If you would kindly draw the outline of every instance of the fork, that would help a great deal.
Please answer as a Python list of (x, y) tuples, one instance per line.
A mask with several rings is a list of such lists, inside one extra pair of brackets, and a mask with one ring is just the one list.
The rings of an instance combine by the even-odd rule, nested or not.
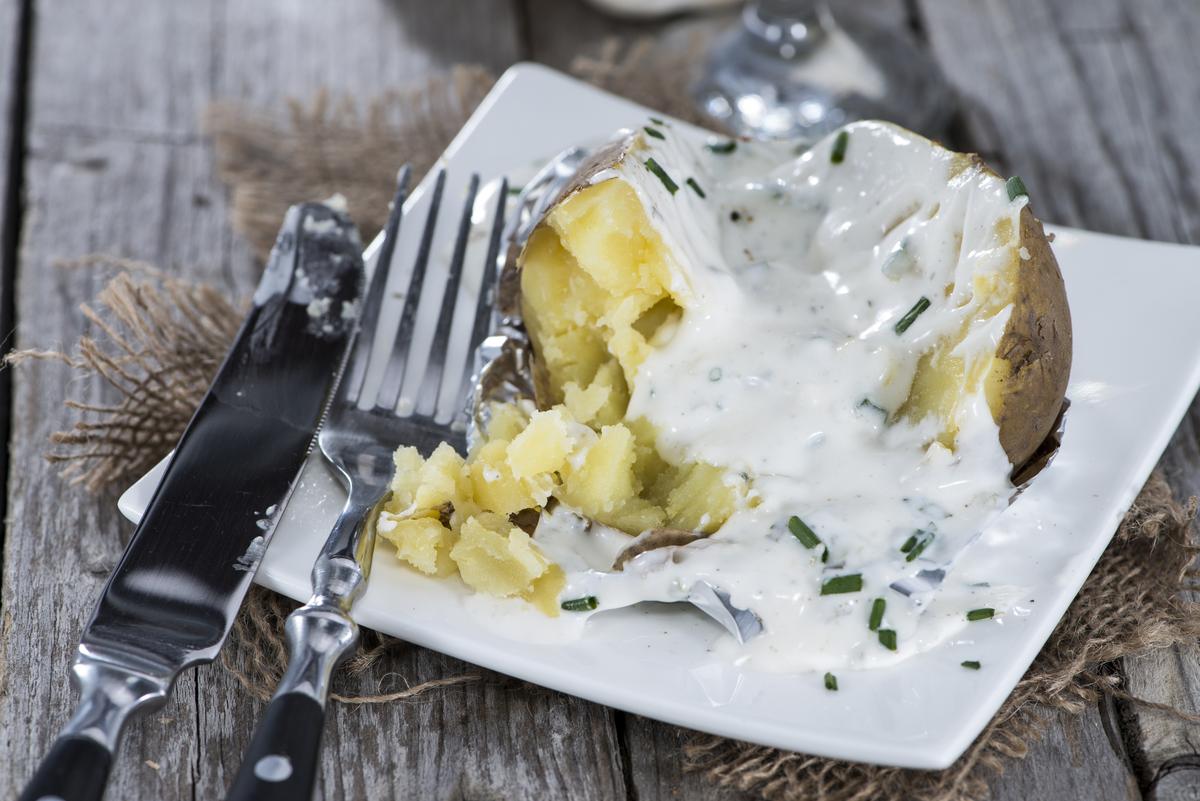
[(398, 187), (360, 318), (358, 334), (345, 375), (318, 436), (320, 451), (348, 492), (348, 498), (312, 570), (313, 594), (307, 603), (290, 614), (284, 627), (289, 647), (288, 668), (265, 712), (227, 796), (227, 801), (266, 801), (306, 799), (312, 795), (332, 671), (358, 642), (358, 627), (348, 614), (368, 582), (374, 546), (376, 512), (388, 496), (394, 469), (393, 454), (400, 445), (413, 445), (426, 456), (443, 441), (464, 452), (466, 448), (465, 426), (439, 421), (437, 406), (446, 376), (457, 382), (453, 396), (461, 401), (470, 378), (473, 352), (488, 330), (507, 195), (506, 181), (499, 188), (480, 289), (475, 305), (466, 363), (461, 371), (447, 371), (447, 357), (479, 181), (478, 174), (471, 177), (426, 365), (411, 412), (396, 411), (404, 390), (416, 320), (446, 178), (444, 169), (438, 172), (393, 345), (375, 398), (365, 397), (366, 379), (371, 369), (377, 327), (399, 230), (409, 175), (407, 166), (399, 174)]

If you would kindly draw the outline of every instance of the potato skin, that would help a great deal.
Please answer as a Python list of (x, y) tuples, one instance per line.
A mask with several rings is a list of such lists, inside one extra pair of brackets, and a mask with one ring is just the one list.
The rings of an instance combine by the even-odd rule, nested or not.
[(1030, 259), (1019, 262), (1013, 310), (995, 355), (1005, 362), (999, 375), (993, 373), (988, 390), (988, 401), (999, 430), (1000, 442), (1016, 471), (1028, 461), (1051, 433), (1066, 395), (1073, 352), (1071, 319), (1062, 275), (1040, 222), (1027, 206), (1020, 213), (1020, 246), (1026, 249)]

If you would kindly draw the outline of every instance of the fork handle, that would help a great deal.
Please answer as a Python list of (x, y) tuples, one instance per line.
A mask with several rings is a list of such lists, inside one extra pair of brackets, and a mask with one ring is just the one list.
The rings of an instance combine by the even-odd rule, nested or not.
[(330, 679), (334, 668), (358, 642), (358, 627), (346, 613), (320, 596), (316, 597), (290, 614), (284, 627), (290, 651), (287, 671), (259, 724), (225, 801), (294, 801), (312, 798), (317, 773)]
[(325, 717), (324, 706), (309, 695), (299, 692), (290, 692), (274, 696), (257, 728), (238, 773), (226, 797), (227, 801), (296, 801), (312, 798)]
[(60, 799), (64, 801), (99, 801), (103, 794), (114, 755), (96, 740), (84, 735), (62, 736), (54, 744), (19, 797), (19, 801), (41, 801), (45, 799)]

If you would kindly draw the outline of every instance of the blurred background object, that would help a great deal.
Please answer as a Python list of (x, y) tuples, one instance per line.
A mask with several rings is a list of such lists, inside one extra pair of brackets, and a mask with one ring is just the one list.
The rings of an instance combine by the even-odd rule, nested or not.
[[(763, 139), (815, 138), (850, 121), (865, 119), (887, 119), (932, 137), (942, 135), (954, 109), (954, 96), (932, 57), (917, 43), (902, 14), (880, 13), (880, 3), (847, 0), (588, 0), (589, 5), (608, 16), (604, 25), (625, 39), (651, 36), (658, 60), (671, 65), (672, 79), (686, 85), (702, 123), (738, 134)], [(647, 73), (645, 80), (662, 80)]]
[(644, 18), (661, 16), (686, 11), (711, 9), (735, 5), (741, 0), (588, 0), (595, 6), (601, 10), (615, 15), (633, 18)]
[(694, 97), (703, 112), (738, 134), (767, 139), (819, 136), (845, 123), (866, 118), (887, 119), (928, 135), (938, 135), (951, 114), (950, 93), (937, 65), (906, 36), (864, 16), (855, 16), (849, 0), (835, 3), (840, 15), (835, 19), (829, 5), (819, 0), (754, 0), (743, 7), (739, 23), (716, 39), (694, 90)]

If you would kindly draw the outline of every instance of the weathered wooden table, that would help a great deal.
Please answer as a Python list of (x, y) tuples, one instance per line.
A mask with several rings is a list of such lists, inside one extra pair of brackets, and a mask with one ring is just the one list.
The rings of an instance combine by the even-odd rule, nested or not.
[[(226, 194), (214, 178), (212, 147), (199, 126), (208, 102), (227, 98), (271, 108), (323, 86), (367, 96), (451, 62), (479, 62), (498, 71), (517, 60), (536, 59), (561, 67), (607, 34), (638, 32), (638, 24), (614, 22), (571, 0), (339, 0), (189, 0), (185, 2), (0, 0), (0, 219), (3, 223), (0, 322), (7, 344), (23, 347), (70, 344), (85, 327), (75, 307), (100, 288), (94, 273), (59, 269), (54, 262), (97, 251), (141, 258), (242, 294), (253, 284), (258, 267), (228, 225)], [(871, 9), (929, 44), (959, 92), (961, 107), (951, 144), (980, 151), (1004, 172), (1021, 174), (1047, 220), (1109, 232), (1178, 242), (1200, 242), (1200, 5), (1193, 0), (872, 0)], [(410, 704), (334, 709), (328, 726), (321, 791), (322, 798), (521, 799), (626, 799), (731, 798), (682, 773), (678, 729), (493, 677)], [(94, 498), (65, 486), (41, 457), (48, 433), (68, 422), (61, 405), (69, 378), (63, 369), (42, 368), (0, 373), (7, 475), (0, 659), (0, 797), (13, 797), (66, 716), (72, 700), (66, 670), (81, 627), (130, 530), (108, 497)], [(1079, 717), (1058, 716), (1027, 759), (1014, 765), (992, 788), (997, 799), (1200, 799), (1200, 728), (1123, 703), (1104, 703)], [(218, 799), (233, 774), (259, 708), (222, 669), (206, 667), (183, 676), (168, 707), (129, 731), (109, 799)], [(1200, 658), (1186, 648), (1108, 666), (1138, 695), (1200, 713)], [(1200, 493), (1200, 413), (1197, 406), (1180, 428), (1163, 462), (1179, 493)], [(462, 671), (462, 664), (414, 647), (397, 668), (413, 682)], [(1120, 298), (1113, 296), (1113, 325), (1122, 325)]]

